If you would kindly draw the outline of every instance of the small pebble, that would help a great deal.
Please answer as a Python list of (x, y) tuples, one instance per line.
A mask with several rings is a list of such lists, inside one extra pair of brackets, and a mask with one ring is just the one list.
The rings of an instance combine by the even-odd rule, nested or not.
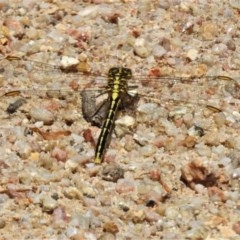
[(146, 221), (151, 222), (156, 222), (158, 221), (163, 217), (161, 216), (157, 213), (153, 211), (145, 211), (146, 217)]
[(115, 234), (118, 232), (119, 232), (119, 231), (118, 227), (116, 223), (112, 221), (108, 221), (110, 222), (105, 222), (103, 225), (103, 231), (108, 232)]
[(186, 238), (191, 239), (204, 239), (206, 236), (207, 235), (206, 230), (207, 229), (203, 228), (205, 227), (199, 224), (198, 226), (195, 226), (189, 230), (186, 231)]
[(187, 58), (188, 58), (192, 61), (196, 60), (199, 55), (198, 52), (199, 51), (195, 49), (191, 49), (189, 50), (188, 50), (187, 54)]
[(52, 212), (58, 205), (57, 201), (53, 199), (54, 198), (48, 196), (44, 196), (42, 200), (42, 203), (43, 207), (42, 207), (44, 212)]
[(167, 52), (165, 48), (159, 45), (157, 45), (153, 48), (152, 52), (154, 56), (159, 58), (166, 54)]
[(146, 217), (145, 212), (142, 210), (133, 211), (135, 210), (131, 211), (131, 219), (136, 225), (136, 223), (140, 223), (144, 221)]
[(230, 6), (234, 7), (232, 8), (240, 9), (240, 4), (239, 0), (229, 0)]
[(153, 156), (156, 152), (157, 151), (157, 147), (151, 144), (150, 144), (143, 146), (141, 149), (141, 155), (143, 155), (145, 157), (149, 157)]
[(165, 212), (165, 215), (167, 219), (171, 219), (172, 220), (176, 219), (179, 214), (179, 210), (178, 207), (173, 206), (169, 206), (169, 208), (168, 206)]
[(6, 224), (5, 220), (1, 219), (0, 220), (0, 229), (3, 229), (6, 225)]
[(102, 178), (107, 181), (117, 182), (120, 179), (124, 177), (124, 170), (119, 166), (115, 164), (108, 164), (110, 165), (106, 165), (103, 167), (102, 174)]
[(79, 214), (74, 214), (74, 215), (71, 220), (69, 224), (70, 226), (75, 227), (79, 227), (81, 229), (89, 229), (90, 225), (90, 219), (89, 217), (85, 215), (86, 216)]
[(79, 60), (75, 58), (64, 56), (62, 56), (61, 62), (61, 66), (65, 69), (66, 69), (70, 68), (79, 64)]
[(135, 186), (134, 182), (127, 180), (123, 179), (119, 179), (117, 182), (115, 190), (120, 194), (124, 193), (133, 192), (135, 190)]
[(140, 38), (136, 39), (136, 40), (134, 44), (134, 53), (140, 57), (145, 58), (150, 54), (150, 52), (148, 48), (147, 43), (145, 40), (146, 39)]
[(66, 235), (68, 238), (72, 238), (73, 236), (77, 234), (77, 228), (70, 226), (66, 229)]
[(54, 121), (54, 115), (49, 111), (45, 109), (41, 108), (37, 108), (33, 107), (30, 111), (29, 113), (31, 117), (32, 118), (36, 121), (41, 121), (45, 123), (43, 124), (49, 125), (53, 123)]
[(82, 190), (83, 195), (90, 198), (94, 198), (96, 195), (96, 194), (95, 190), (91, 187), (83, 187)]
[(73, 172), (76, 171), (79, 166), (79, 163), (78, 162), (73, 160), (74, 159), (70, 159), (66, 161), (65, 164), (65, 169)]
[(201, 33), (203, 40), (214, 40), (214, 39), (217, 35), (219, 30), (216, 24), (217, 23), (209, 22), (204, 22), (201, 27)]
[(65, 162), (67, 159), (68, 154), (67, 153), (65, 150), (58, 148), (60, 147), (55, 147), (52, 151), (51, 153), (52, 157), (56, 158), (58, 161)]
[(67, 187), (69, 188), (65, 188), (63, 193), (65, 196), (66, 197), (70, 199), (77, 199), (81, 200), (83, 199), (83, 195), (82, 192), (81, 192), (75, 187)]
[(52, 214), (54, 220), (57, 221), (61, 221), (59, 220), (63, 221), (67, 221), (68, 219), (67, 215), (66, 214), (66, 209), (64, 207), (60, 206), (56, 207), (58, 208), (55, 208)]
[(234, 223), (232, 227), (233, 230), (239, 235), (240, 235), (240, 221), (239, 221), (235, 223)]

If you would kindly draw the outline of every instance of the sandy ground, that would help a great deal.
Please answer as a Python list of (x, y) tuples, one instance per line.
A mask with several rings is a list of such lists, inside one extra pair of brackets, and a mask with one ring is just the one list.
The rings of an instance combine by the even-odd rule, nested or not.
[[(0, 91), (1, 95), (0, 116), (0, 182), (0, 239), (84, 239), (88, 240), (101, 239), (240, 239), (240, 196), (239, 192), (240, 164), (240, 124), (238, 83), (240, 70), (239, 49), (239, 1), (133, 1), (102, 0), (90, 1), (40, 1), (32, 0), (16, 1), (0, 1)], [(139, 101), (136, 116), (124, 111), (119, 117), (102, 165), (93, 165), (94, 149), (100, 129), (92, 126), (82, 117), (79, 91), (85, 86), (102, 86), (109, 68), (115, 66), (131, 67), (134, 77), (132, 82), (139, 85), (139, 92), (150, 99)], [(79, 73), (67, 73), (50, 65), (70, 65), (76, 62)], [(20, 96), (5, 96), (6, 92), (20, 88), (36, 91), (26, 91)], [(62, 89), (60, 96), (50, 98), (42, 89)], [(12, 114), (5, 111), (12, 102), (18, 110)], [(230, 77), (234, 80), (206, 77), (217, 75)], [(188, 77), (186, 82), (180, 82), (173, 76)], [(209, 103), (222, 111), (204, 107)], [(127, 126), (129, 130), (123, 130), (119, 125)], [(168, 76), (166, 80), (155, 77)], [(20, 57), (13, 62), (13, 57)], [(70, 91), (74, 94), (65, 96)], [(86, 70), (90, 75), (81, 72)]]

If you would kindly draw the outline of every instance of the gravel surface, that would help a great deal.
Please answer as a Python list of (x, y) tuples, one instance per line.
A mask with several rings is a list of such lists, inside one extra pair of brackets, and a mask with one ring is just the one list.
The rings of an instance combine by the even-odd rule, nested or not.
[[(0, 0), (0, 91), (1, 95), (0, 108), (0, 239), (71, 239), (75, 240), (114, 239), (208, 239), (240, 239), (240, 139), (239, 134), (240, 124), (238, 83), (240, 64), (239, 18), (240, 2), (236, 0), (212, 1), (178, 1), (118, 0), (72, 1)], [(160, 81), (150, 82), (148, 77), (143, 78), (146, 85), (141, 91), (150, 98), (158, 98), (156, 102), (140, 99), (135, 116), (122, 113), (117, 119), (116, 128), (102, 165), (93, 165), (94, 149), (100, 130), (84, 120), (81, 111), (81, 99), (72, 90), (79, 90), (83, 86), (93, 85), (93, 81), (101, 83), (102, 78), (72, 73), (76, 69), (98, 75), (106, 74), (112, 66), (125, 66), (131, 68), (135, 76), (198, 76), (198, 83), (191, 80), (184, 84), (176, 84), (171, 80), (153, 93), (152, 88), (159, 88)], [(35, 89), (34, 95), (27, 91), (21, 95), (3, 96), (8, 90), (25, 89)], [(218, 75), (234, 78), (236, 82), (221, 79), (212, 86), (206, 77)], [(71, 90), (59, 92), (40, 92), (43, 88)], [(202, 107), (209, 102), (223, 111)], [(62, 66), (66, 70), (61, 72), (55, 65)], [(136, 77), (132, 81), (136, 83), (141, 79)], [(50, 67), (37, 62), (54, 65)], [(21, 60), (11, 61), (18, 56)], [(176, 100), (171, 106), (170, 99)]]

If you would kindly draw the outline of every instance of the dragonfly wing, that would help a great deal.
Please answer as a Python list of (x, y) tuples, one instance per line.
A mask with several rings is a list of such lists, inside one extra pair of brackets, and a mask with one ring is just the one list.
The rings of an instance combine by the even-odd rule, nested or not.
[(96, 92), (91, 90), (86, 89), (81, 92), (82, 102), (82, 113), (85, 120), (93, 125), (98, 127), (102, 127), (104, 120), (106, 119), (107, 113), (109, 109), (110, 104), (108, 100), (108, 99), (101, 100), (100, 102), (97, 101)]

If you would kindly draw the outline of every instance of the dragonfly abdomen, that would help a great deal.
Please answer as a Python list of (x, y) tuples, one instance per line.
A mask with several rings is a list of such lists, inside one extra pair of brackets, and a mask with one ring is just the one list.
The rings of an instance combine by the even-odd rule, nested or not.
[(114, 100), (115, 99), (111, 99), (111, 102), (110, 109), (109, 109), (107, 117), (102, 128), (102, 130), (98, 139), (98, 141), (95, 154), (95, 158), (94, 162), (97, 164), (99, 164), (103, 161), (102, 160), (106, 146), (107, 146), (108, 140), (114, 124), (115, 117), (117, 113), (118, 107), (121, 101), (122, 100), (118, 97)]
[(95, 154), (95, 158), (94, 162), (97, 164), (101, 163), (103, 158), (104, 152), (108, 143), (109, 138), (111, 134), (113, 127), (118, 108), (124, 95), (127, 94), (127, 80), (131, 78), (132, 76), (131, 70), (127, 68), (111, 68), (109, 71), (108, 76), (109, 80), (108, 78), (109, 97), (110, 105), (106, 119), (103, 125), (102, 130), (98, 139), (98, 141)]

